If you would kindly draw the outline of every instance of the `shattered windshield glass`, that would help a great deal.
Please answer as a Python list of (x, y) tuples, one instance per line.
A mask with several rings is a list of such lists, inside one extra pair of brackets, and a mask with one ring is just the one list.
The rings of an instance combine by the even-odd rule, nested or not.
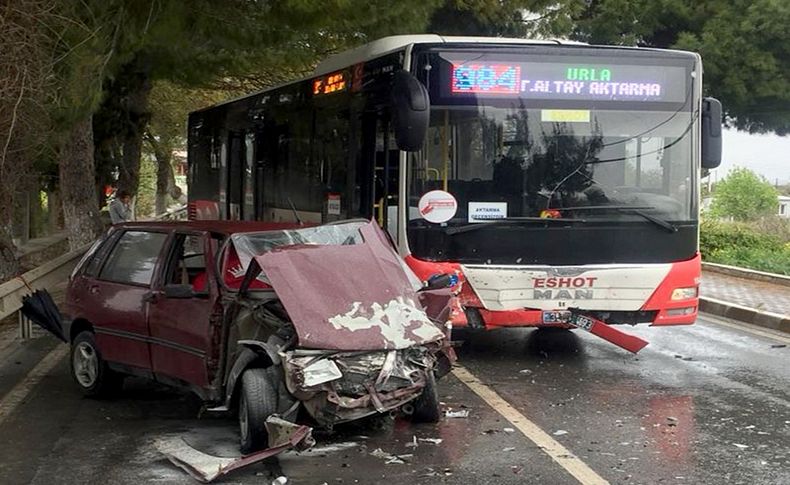
[[(238, 264), (231, 270), (236, 274), (244, 275), (253, 256), (260, 255), (282, 247), (305, 245), (352, 245), (361, 244), (363, 240), (359, 229), (368, 222), (359, 220), (338, 224), (326, 225), (296, 229), (232, 234), (231, 242), (238, 256)], [(265, 281), (262, 277), (258, 278)]]

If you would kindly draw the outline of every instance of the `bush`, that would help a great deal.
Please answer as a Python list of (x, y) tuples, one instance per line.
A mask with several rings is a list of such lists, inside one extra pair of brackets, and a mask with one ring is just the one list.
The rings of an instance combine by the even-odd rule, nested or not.
[(749, 224), (745, 223), (732, 223), (713, 221), (703, 221), (701, 225), (700, 240), (700, 251), (705, 261), (736, 266), (780, 274), (790, 275), (790, 243), (786, 242), (784, 230), (784, 221), (770, 221), (766, 220)]
[(700, 230), (700, 251), (704, 257), (711, 256), (718, 251), (729, 249), (746, 248), (756, 249), (777, 250), (783, 248), (781, 239), (768, 232), (758, 232), (745, 223), (731, 223), (707, 220), (702, 222)]
[(707, 261), (717, 263), (731, 265), (779, 274), (790, 275), (790, 247), (777, 250), (746, 248), (729, 248), (715, 252), (711, 257), (706, 258)]

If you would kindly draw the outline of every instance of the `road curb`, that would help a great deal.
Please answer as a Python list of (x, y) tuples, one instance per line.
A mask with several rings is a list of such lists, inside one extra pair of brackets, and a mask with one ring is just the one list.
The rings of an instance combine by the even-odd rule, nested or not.
[(707, 297), (700, 297), (699, 302), (699, 309), (700, 311), (723, 317), (748, 323), (762, 327), (771, 329), (787, 333), (790, 333), (790, 315), (783, 315), (770, 312), (766, 312), (725, 301)]
[(790, 276), (782, 275), (732, 266), (714, 263), (702, 262), (702, 270), (756, 281), (760, 281), (768, 283), (790, 287)]

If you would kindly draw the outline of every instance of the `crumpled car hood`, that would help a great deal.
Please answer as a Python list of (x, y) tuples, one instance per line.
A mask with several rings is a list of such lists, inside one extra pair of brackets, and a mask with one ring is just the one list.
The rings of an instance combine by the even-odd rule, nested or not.
[(300, 347), (331, 350), (383, 350), (400, 349), (441, 340), (444, 335), (440, 328), (428, 318), (398, 256), (392, 249), (378, 226), (372, 223), (359, 228), (364, 240), (363, 244), (345, 245), (304, 245), (279, 248), (254, 257), (289, 315), (298, 335)]

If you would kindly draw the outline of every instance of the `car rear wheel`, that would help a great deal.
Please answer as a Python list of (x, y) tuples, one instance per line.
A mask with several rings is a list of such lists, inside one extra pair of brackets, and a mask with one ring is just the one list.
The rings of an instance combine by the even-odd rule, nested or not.
[(240, 433), (240, 448), (242, 453), (247, 454), (265, 448), (268, 443), (268, 434), (265, 427), (265, 421), (271, 415), (277, 412), (278, 395), (270, 377), (271, 373), (267, 369), (253, 368), (245, 371), (242, 376), (238, 410)]
[(414, 410), (412, 416), (412, 420), (416, 422), (434, 423), (439, 421), (441, 416), (441, 411), (436, 383), (435, 375), (433, 371), (426, 373), (426, 384), (422, 392), (418, 398), (413, 401)]
[(74, 380), (84, 395), (91, 397), (107, 397), (119, 391), (123, 382), (123, 376), (109, 369), (96, 345), (94, 335), (87, 330), (77, 335), (71, 346), (71, 373)]

